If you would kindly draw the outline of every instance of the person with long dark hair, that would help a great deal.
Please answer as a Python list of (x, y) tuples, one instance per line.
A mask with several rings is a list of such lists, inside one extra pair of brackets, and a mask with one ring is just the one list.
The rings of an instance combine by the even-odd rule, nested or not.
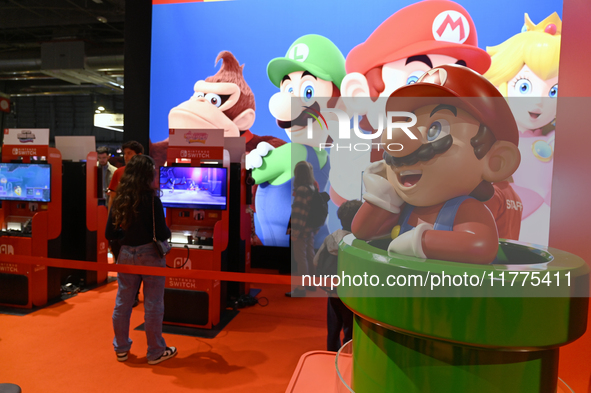
[[(319, 228), (313, 228), (307, 225), (308, 217), (310, 209), (310, 204), (314, 191), (318, 190), (318, 185), (314, 177), (312, 165), (305, 161), (300, 161), (295, 165), (293, 182), (294, 196), (290, 226), (291, 245), (296, 269), (293, 273), (300, 275), (313, 275), (314, 243), (314, 236)], [(298, 285), (285, 295), (289, 297), (305, 296), (305, 289), (302, 285)], [(309, 287), (308, 289), (312, 290), (316, 287)]]
[[(165, 258), (160, 256), (153, 241), (154, 232), (157, 240), (165, 240), (171, 237), (171, 233), (165, 222), (164, 211), (161, 201), (152, 185), (155, 174), (155, 164), (151, 157), (144, 155), (136, 155), (131, 158), (120, 181), (114, 201), (110, 210), (105, 234), (108, 240), (118, 239), (122, 247), (116, 264), (159, 267), (165, 267)], [(148, 346), (147, 358), (149, 364), (157, 364), (178, 354), (176, 348), (167, 346), (162, 334), (162, 325), (164, 313), (164, 298), (165, 276), (158, 276), (124, 273), (119, 272), (118, 277), (118, 291), (113, 316), (113, 324), (115, 335), (113, 343), (118, 362), (127, 360), (132, 341), (129, 337), (130, 319), (135, 296), (143, 280), (145, 319), (145, 330)]]

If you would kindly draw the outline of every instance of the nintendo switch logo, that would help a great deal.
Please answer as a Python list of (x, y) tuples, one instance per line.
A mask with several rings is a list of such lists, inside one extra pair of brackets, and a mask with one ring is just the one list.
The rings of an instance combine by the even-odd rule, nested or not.
[(173, 262), (173, 268), (179, 268), (184, 269), (191, 270), (192, 267), (190, 259), (181, 257), (176, 257)]
[(433, 36), (436, 41), (445, 41), (459, 44), (463, 44), (467, 39), (470, 34), (470, 27), (467, 18), (460, 12), (452, 10), (441, 12), (434, 20), (432, 26), (432, 30)]
[(203, 144), (207, 141), (208, 135), (207, 133), (199, 132), (188, 132), (183, 135), (188, 143), (199, 143)]
[(106, 243), (104, 242), (100, 242), (99, 247), (99, 254), (103, 254), (107, 252), (107, 250)]
[(12, 245), (8, 244), (1, 244), (0, 247), (0, 254), (13, 255), (14, 255), (14, 249)]

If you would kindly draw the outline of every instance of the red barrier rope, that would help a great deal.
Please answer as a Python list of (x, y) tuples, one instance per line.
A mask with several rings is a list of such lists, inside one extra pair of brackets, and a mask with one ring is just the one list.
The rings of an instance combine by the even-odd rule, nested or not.
[(12, 255), (0, 254), (0, 262), (47, 266), (51, 267), (98, 271), (106, 271), (159, 276), (185, 278), (253, 283), (279, 284), (292, 285), (292, 277), (283, 275), (269, 274), (243, 273), (219, 271), (178, 269), (155, 267), (113, 264), (73, 260), (17, 255)]

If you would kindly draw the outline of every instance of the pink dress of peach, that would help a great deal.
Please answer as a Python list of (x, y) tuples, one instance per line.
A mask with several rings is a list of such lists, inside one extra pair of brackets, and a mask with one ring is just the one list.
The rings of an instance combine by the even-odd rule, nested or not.
[(521, 155), (521, 164), (513, 176), (514, 183), (511, 185), (518, 194), (523, 204), (522, 222), (519, 241), (548, 246), (550, 217), (551, 195), (553, 163), (554, 140), (555, 130), (543, 136), (540, 130), (528, 130), (520, 135), (519, 148)]

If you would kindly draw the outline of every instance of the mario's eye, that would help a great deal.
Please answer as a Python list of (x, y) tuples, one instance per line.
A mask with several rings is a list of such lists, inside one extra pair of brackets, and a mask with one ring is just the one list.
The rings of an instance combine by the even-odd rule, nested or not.
[(406, 85), (415, 84), (424, 73), (424, 71), (415, 71), (408, 76), (406, 83)]
[(446, 136), (450, 134), (450, 126), (448, 120), (440, 119), (433, 122), (429, 127), (427, 131), (427, 138), (428, 142), (433, 142)]
[(558, 84), (555, 84), (550, 90), (548, 95), (552, 98), (556, 98), (557, 96), (558, 88)]
[(212, 104), (217, 107), (220, 107), (222, 103), (222, 100), (220, 96), (214, 93), (209, 93), (205, 95), (205, 99), (206, 99)]
[(314, 84), (311, 82), (307, 82), (302, 85), (300, 92), (300, 95), (303, 99), (306, 102), (311, 101), (315, 94)]
[(514, 89), (516, 94), (517, 93), (523, 95), (528, 95), (532, 92), (532, 87), (531, 82), (527, 79), (523, 78), (516, 81)]
[(194, 96), (197, 98), (201, 98), (205, 97), (205, 93), (201, 92), (195, 92)]

